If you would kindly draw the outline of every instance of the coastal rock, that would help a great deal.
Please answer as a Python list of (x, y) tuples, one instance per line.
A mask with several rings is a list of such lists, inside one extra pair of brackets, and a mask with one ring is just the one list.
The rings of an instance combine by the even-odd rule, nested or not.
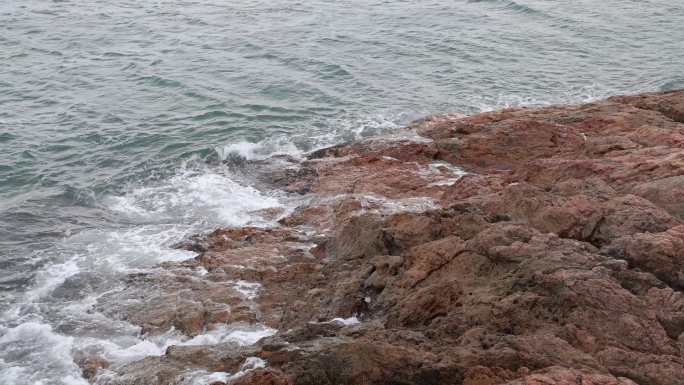
[[(191, 373), (218, 372), (231, 374), (228, 384), (316, 385), (447, 384), (487, 385), (510, 384), (681, 385), (684, 378), (684, 230), (681, 186), (684, 164), (684, 91), (612, 98), (584, 105), (510, 109), (469, 116), (454, 114), (427, 118), (391, 137), (369, 139), (318, 150), (301, 159), (246, 161), (238, 166), (262, 185), (289, 192), (297, 204), (293, 210), (270, 215), (278, 221), (271, 227), (227, 228), (193, 238), (179, 246), (199, 253), (193, 260), (163, 264), (152, 274), (129, 277), (126, 288), (99, 298), (98, 308), (141, 326), (146, 335), (160, 334), (172, 328), (189, 338), (233, 324), (274, 328), (257, 341), (170, 347), (163, 356), (108, 368), (92, 378), (103, 384), (183, 384)], [(243, 366), (251, 360), (264, 365)]]
[(660, 279), (677, 289), (684, 288), (684, 226), (675, 226), (664, 232), (657, 232), (639, 233), (621, 237), (603, 250), (604, 254), (609, 255), (626, 260), (633, 266), (653, 274)]
[(614, 377), (610, 375), (592, 373), (588, 373), (580, 371), (558, 367), (552, 367), (547, 369), (527, 375), (520, 379), (506, 382), (507, 385), (540, 385), (544, 384), (573, 385), (579, 384), (586, 385), (637, 385), (634, 381), (624, 377)]

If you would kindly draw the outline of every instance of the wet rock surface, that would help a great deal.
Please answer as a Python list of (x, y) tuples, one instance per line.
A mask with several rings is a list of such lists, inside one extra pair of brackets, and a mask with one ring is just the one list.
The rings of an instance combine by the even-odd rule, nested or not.
[[(126, 286), (99, 299), (98, 308), (142, 327), (143, 334), (154, 336), (173, 328), (197, 343), (169, 347), (165, 354), (114, 367), (95, 359), (83, 358), (85, 375), (100, 384), (169, 384), (202, 383), (298, 385), (425, 384), (519, 384), (684, 385), (684, 209), (684, 91), (619, 97), (585, 105), (511, 109), (466, 117), (455, 114), (428, 118), (411, 126), (405, 133), (319, 150), (302, 160), (288, 159), (283, 169), (258, 161), (249, 167), (256, 181), (290, 193), (299, 204), (294, 210), (269, 214), (279, 218), (275, 226), (220, 229), (187, 241), (179, 246), (199, 253), (193, 260), (163, 264), (153, 272), (130, 276)], [(243, 343), (201, 339), (214, 331), (237, 325), (241, 334), (256, 326), (272, 332), (245, 337)], [(219, 381), (192, 375), (199, 373), (230, 373)]]

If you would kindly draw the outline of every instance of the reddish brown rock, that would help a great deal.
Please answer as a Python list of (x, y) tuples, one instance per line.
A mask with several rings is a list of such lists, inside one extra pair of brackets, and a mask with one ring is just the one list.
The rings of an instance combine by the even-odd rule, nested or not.
[[(152, 335), (172, 326), (190, 336), (230, 323), (265, 324), (280, 331), (252, 346), (171, 347), (164, 355), (113, 368), (109, 384), (180, 384), (192, 370), (236, 373), (250, 356), (262, 359), (267, 367), (247, 369), (230, 384), (314, 385), (454, 384), (481, 385), (510, 384), (681, 385), (684, 378), (684, 239), (682, 177), (684, 169), (684, 91), (613, 98), (585, 105), (511, 109), (472, 116), (449, 115), (427, 118), (411, 128), (429, 139), (412, 138), (409, 132), (318, 150), (302, 161), (278, 158), (239, 165), (262, 186), (288, 191), (301, 205), (289, 213), (264, 212), (270, 219), (280, 217), (277, 227), (223, 229), (181, 245), (200, 254), (191, 261), (164, 264), (157, 273), (130, 277), (126, 290), (101, 298), (100, 308), (144, 327)], [(249, 296), (235, 286), (237, 281), (260, 284)], [(201, 277), (189, 271), (207, 270)]]
[(592, 373), (588, 373), (576, 370), (559, 367), (552, 367), (547, 369), (530, 374), (516, 380), (505, 382), (508, 385), (544, 385), (548, 384), (563, 385), (636, 385), (634, 381), (624, 377), (615, 377), (611, 375)]
[(109, 367), (110, 363), (105, 359), (100, 357), (93, 356), (91, 357), (81, 357), (76, 359), (77, 363), (81, 370), (83, 377), (89, 380), (93, 379), (97, 374), (99, 370), (105, 369)]
[[(633, 188), (633, 193), (642, 197), (665, 210), (674, 216), (680, 219), (684, 219), (684, 175), (679, 175), (671, 177), (644, 182), (637, 185)], [(684, 143), (681, 145), (684, 147)]]
[(664, 232), (656, 232), (640, 233), (624, 236), (613, 242), (610, 246), (605, 248), (604, 253), (613, 257), (627, 260), (633, 266), (645, 271), (652, 273), (657, 277), (676, 288), (684, 288), (684, 226), (676, 226)]
[(257, 369), (246, 374), (230, 382), (230, 385), (291, 385), (291, 383), (285, 375), (281, 372), (270, 369)]

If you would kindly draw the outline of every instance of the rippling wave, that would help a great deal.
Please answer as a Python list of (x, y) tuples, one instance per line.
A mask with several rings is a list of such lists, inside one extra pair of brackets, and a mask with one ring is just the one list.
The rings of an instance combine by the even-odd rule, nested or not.
[(494, 4), (503, 8), (511, 10), (525, 14), (538, 14), (543, 15), (542, 12), (527, 5), (510, 0), (468, 0), (468, 3), (487, 3)]

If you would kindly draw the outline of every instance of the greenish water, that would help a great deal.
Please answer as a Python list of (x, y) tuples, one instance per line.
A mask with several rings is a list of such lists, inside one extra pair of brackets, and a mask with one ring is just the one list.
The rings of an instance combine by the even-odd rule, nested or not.
[(219, 226), (247, 224), (250, 210), (283, 204), (277, 192), (258, 191), (236, 179), (219, 161), (233, 151), (254, 158), (275, 152), (300, 153), (325, 145), (388, 131), (431, 113), (451, 111), (470, 113), (512, 105), (582, 102), (614, 94), (684, 87), (684, 3), (673, 1), (584, 0), (376, 1), (149, 0), (69, 1), (2, 1), (0, 17), (0, 384), (82, 383), (70, 357), (77, 348), (99, 346), (110, 354), (130, 357), (156, 353), (154, 348), (135, 350), (140, 343), (132, 327), (99, 317), (87, 307), (100, 293), (118, 288), (120, 276), (134, 269), (145, 269), (162, 260), (190, 257), (169, 247), (188, 234)]

